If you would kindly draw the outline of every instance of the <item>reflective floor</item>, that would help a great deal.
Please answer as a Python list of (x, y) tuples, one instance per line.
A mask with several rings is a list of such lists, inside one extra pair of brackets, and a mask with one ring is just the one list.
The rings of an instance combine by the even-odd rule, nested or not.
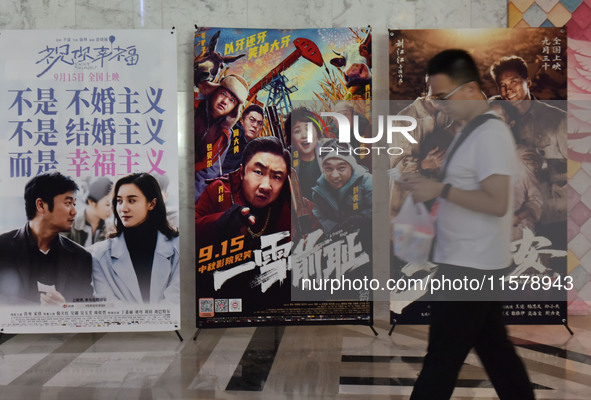
[[(404, 399), (408, 396), (421, 365), (426, 346), (427, 326), (397, 326), (390, 337), (386, 311), (382, 311), (383, 318), (376, 318), (374, 326), (379, 335), (375, 336), (368, 326), (313, 326), (213, 329), (200, 331), (195, 341), (188, 337), (181, 343), (174, 333), (144, 333), (5, 335), (0, 338), (0, 399), (126, 399), (367, 399)], [(569, 325), (575, 334), (571, 336), (564, 326), (510, 326), (510, 334), (527, 366), (538, 399), (591, 399), (591, 316), (570, 316)], [(453, 399), (495, 399), (496, 395), (476, 356), (470, 353), (461, 372)]]

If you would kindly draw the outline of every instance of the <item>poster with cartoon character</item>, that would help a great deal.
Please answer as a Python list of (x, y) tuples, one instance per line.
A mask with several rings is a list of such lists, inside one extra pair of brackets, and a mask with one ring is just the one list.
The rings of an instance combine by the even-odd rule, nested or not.
[(371, 28), (297, 29), (243, 29), (202, 27), (196, 31), (194, 44), (195, 148), (196, 291), (199, 327), (234, 326), (256, 324), (333, 323), (372, 324), (369, 290), (342, 285), (341, 278), (371, 277), (371, 158), (354, 134), (349, 141), (339, 141), (339, 118), (356, 123), (360, 138), (371, 130)]

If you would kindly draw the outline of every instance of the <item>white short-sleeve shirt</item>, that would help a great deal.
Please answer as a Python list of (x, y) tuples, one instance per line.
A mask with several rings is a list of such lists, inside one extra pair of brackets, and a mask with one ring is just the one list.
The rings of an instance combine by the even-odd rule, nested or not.
[[(434, 262), (468, 267), (485, 270), (493, 270), (508, 267), (511, 261), (510, 247), (511, 229), (513, 218), (512, 200), (509, 198), (509, 209), (503, 217), (499, 217), (469, 210), (446, 200), (440, 199), (436, 228), (437, 234), (433, 258)], [(514, 139), (507, 125), (498, 119), (491, 119), (476, 128), (457, 149), (448, 166), (444, 182), (449, 183), (455, 188), (466, 190), (481, 190), (481, 181), (494, 174), (513, 176), (516, 164), (516, 155)], [(455, 136), (450, 148), (452, 149), (461, 132)]]

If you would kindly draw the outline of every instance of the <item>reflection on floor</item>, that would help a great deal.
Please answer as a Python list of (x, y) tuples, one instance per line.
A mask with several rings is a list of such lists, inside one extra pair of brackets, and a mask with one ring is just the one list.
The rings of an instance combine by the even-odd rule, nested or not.
[[(173, 333), (128, 333), (41, 335), (5, 335), (0, 338), (0, 399), (270, 399), (407, 399), (425, 354), (427, 326), (397, 326), (391, 337), (386, 317), (376, 321), (377, 336), (366, 326), (310, 326), (243, 328), (202, 330), (195, 342), (189, 338), (180, 343)], [(511, 326), (509, 331), (528, 369), (538, 399), (590, 399), (591, 393), (591, 316), (571, 316), (568, 323), (576, 335), (571, 336), (563, 326)], [(496, 395), (477, 357), (470, 353), (461, 372), (453, 399), (495, 399)]]

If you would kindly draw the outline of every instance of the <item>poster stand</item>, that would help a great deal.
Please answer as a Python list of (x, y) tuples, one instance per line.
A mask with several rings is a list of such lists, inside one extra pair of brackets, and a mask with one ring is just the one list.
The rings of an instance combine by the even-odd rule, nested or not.
[(388, 336), (391, 336), (396, 326), (396, 322), (394, 322), (391, 327), (391, 328), (388, 333)]
[(193, 337), (193, 341), (196, 341), (197, 337), (199, 334), (201, 330), (201, 328), (198, 328)]
[(574, 334), (574, 333), (570, 328), (568, 325), (567, 320), (565, 317), (563, 320), (562, 318), (562, 322), (563, 324), (570, 334), (572, 337)]

